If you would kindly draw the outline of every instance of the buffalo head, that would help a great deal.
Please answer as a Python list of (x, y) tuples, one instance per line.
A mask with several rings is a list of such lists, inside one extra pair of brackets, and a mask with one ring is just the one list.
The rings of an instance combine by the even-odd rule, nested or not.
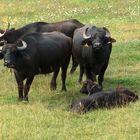
[(86, 113), (87, 110), (82, 102), (76, 101), (72, 103), (70, 107), (70, 111), (74, 113), (77, 113), (82, 114)]
[(27, 43), (25, 41), (21, 40), (18, 40), (20, 41), (16, 41), (18, 42), (14, 44), (5, 44), (3, 48), (2, 49), (2, 53), (4, 56), (4, 66), (7, 66), (9, 68), (15, 68), (16, 63), (17, 59), (18, 56), (19, 58), (19, 52), (26, 49), (27, 47)]
[(96, 50), (100, 50), (104, 45), (109, 44), (116, 42), (116, 40), (111, 37), (109, 30), (105, 27), (97, 28), (99, 27), (93, 26), (91, 27), (86, 27), (83, 33), (83, 39), (84, 39), (82, 43), (83, 45), (87, 44), (85, 45), (92, 45), (93, 49)]
[(15, 28), (10, 28), (12, 29), (1, 30), (0, 28), (0, 46), (2, 46), (7, 43), (14, 43), (15, 41)]
[(83, 85), (81, 89), (80, 90), (81, 93), (90, 94), (94, 94), (94, 93), (102, 91), (101, 85), (100, 87), (97, 83), (96, 83), (90, 80), (87, 80), (83, 82)]

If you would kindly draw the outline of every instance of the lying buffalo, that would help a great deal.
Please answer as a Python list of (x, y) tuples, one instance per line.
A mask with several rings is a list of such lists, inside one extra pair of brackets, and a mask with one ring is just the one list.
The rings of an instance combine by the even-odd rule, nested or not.
[(131, 102), (136, 102), (134, 101), (138, 100), (138, 96), (136, 94), (124, 87), (119, 87), (114, 91), (104, 91), (98, 92), (89, 96), (83, 98), (76, 101), (72, 103), (71, 107), (71, 111), (74, 112), (80, 113), (84, 113), (90, 110), (90, 109), (105, 108), (118, 107), (124, 105), (126, 105)]
[[(49, 73), (54, 72), (54, 74), (51, 81), (51, 89), (56, 89), (56, 79), (59, 72), (60, 67), (61, 67), (62, 73), (62, 90), (66, 90), (66, 88), (65, 84), (67, 68), (70, 60), (71, 51), (72, 47), (72, 42), (71, 38), (68, 37), (62, 33), (58, 32), (52, 32), (50, 33), (31, 33), (24, 36), (14, 44), (7, 44), (3, 47), (2, 52), (4, 55), (4, 65), (8, 67), (9, 68), (13, 68), (18, 87), (19, 100), (23, 100), (28, 101), (28, 94), (30, 87), (35, 75), (38, 74), (45, 74)], [(26, 78), (26, 81), (25, 86), (23, 82)], [(24, 90), (24, 95), (23, 93)]]
[(116, 40), (112, 38), (108, 29), (104, 27), (98, 28), (100, 27), (92, 26), (85, 26), (75, 30), (73, 38), (73, 53), (75, 60), (72, 67), (71, 72), (72, 73), (74, 72), (78, 64), (80, 64), (80, 73), (79, 82), (81, 82), (84, 71), (86, 74), (87, 79), (94, 81), (96, 80), (96, 75), (98, 75), (98, 82), (101, 87), (102, 87), (102, 84), (104, 76), (105, 71), (108, 65), (109, 60), (112, 48), (112, 43), (116, 41)]

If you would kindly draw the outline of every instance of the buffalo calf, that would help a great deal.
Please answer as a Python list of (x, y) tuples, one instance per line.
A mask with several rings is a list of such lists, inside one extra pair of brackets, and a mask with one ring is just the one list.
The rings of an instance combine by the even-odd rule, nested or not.
[(134, 101), (138, 100), (138, 96), (136, 94), (124, 87), (117, 87), (119, 88), (115, 88), (117, 89), (113, 91), (109, 91), (105, 92), (105, 91), (98, 92), (89, 96), (83, 98), (76, 101), (71, 104), (71, 111), (74, 112), (80, 113), (84, 113), (90, 110), (90, 109), (105, 108), (103, 107), (109, 108), (117, 106), (120, 107), (118, 106), (126, 105), (131, 102), (136, 102)]
[(83, 82), (83, 85), (81, 89), (80, 90), (81, 93), (84, 93), (89, 95), (97, 92), (102, 91), (102, 90), (101, 86), (91, 80), (87, 80)]

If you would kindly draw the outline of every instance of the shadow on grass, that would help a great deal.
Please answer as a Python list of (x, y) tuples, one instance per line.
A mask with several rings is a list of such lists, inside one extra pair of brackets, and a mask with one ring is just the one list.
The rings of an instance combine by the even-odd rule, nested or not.
[(9, 105), (12, 104), (10, 105), (18, 104), (19, 103), (16, 96), (6, 96), (0, 95), (0, 105)]
[[(74, 86), (68, 85), (68, 91), (64, 92), (60, 91), (60, 89), (59, 89), (55, 91), (51, 91), (49, 94), (43, 91), (43, 94), (41, 93), (38, 94), (33, 88), (32, 91), (29, 92), (29, 103), (26, 103), (32, 105), (37, 103), (41, 104), (45, 107), (48, 106), (46, 107), (50, 110), (58, 109), (66, 111), (68, 110), (70, 105), (73, 101), (83, 97), (87, 95), (85, 95), (81, 94), (79, 90), (80, 90), (81, 86), (82, 85), (78, 84)], [(118, 86), (124, 86), (130, 89), (130, 90), (137, 91), (136, 93), (140, 94), (140, 93), (138, 93), (139, 90), (138, 89), (139, 85), (138, 80), (137, 82), (135, 78), (124, 77), (126, 78), (121, 77), (123, 78), (115, 77), (117, 78), (107, 78), (105, 79), (103, 84), (104, 90), (112, 90), (116, 88)], [(18, 102), (16, 93), (15, 95), (10, 96), (0, 96), (0, 105), (7, 105), (5, 104), (11, 105), (22, 104), (22, 103)], [(23, 103), (24, 104), (26, 105), (27, 104)]]
[(61, 108), (63, 110), (68, 110), (70, 106), (73, 101), (80, 98), (84, 96), (85, 95), (83, 95), (78, 91), (72, 91), (70, 90), (66, 92), (61, 92), (57, 93), (53, 92), (51, 96), (46, 96), (46, 97), (41, 99), (41, 101), (43, 104), (46, 103), (48, 104), (48, 107), (50, 110), (55, 109)]

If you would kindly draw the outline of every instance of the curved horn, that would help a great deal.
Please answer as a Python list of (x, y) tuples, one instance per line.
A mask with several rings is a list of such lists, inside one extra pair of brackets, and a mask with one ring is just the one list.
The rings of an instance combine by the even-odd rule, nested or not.
[(6, 32), (6, 31), (5, 29), (4, 33), (0, 33), (0, 37), (3, 37)]
[(3, 46), (0, 46), (0, 53), (2, 50)]
[(27, 48), (27, 43), (25, 41), (21, 40), (22, 46), (17, 46), (18, 51), (19, 50), (23, 50)]
[(109, 31), (106, 27), (103, 27), (103, 28), (106, 32), (106, 37), (109, 37), (107, 38), (111, 37), (111, 35)]
[(87, 37), (86, 33), (88, 29), (87, 27), (83, 33), (83, 37), (84, 39), (88, 39), (91, 38), (91, 35), (88, 35)]

